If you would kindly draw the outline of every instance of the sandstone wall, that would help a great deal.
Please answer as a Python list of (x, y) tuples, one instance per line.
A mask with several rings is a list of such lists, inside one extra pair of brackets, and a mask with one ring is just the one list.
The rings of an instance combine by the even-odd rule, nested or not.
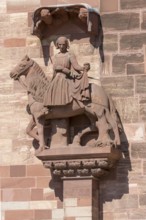
[[(146, 121), (146, 71), (145, 67), (146, 43), (146, 0), (131, 0), (86, 0), (84, 2), (100, 9), (104, 34), (105, 71), (98, 60), (97, 69), (102, 70), (97, 74), (105, 88), (112, 96), (116, 105), (124, 127), (125, 134), (122, 134), (122, 147), (123, 157), (120, 161), (116, 171), (114, 169), (110, 176), (101, 181), (100, 190), (100, 198), (101, 220), (146, 220), (146, 189), (145, 185), (146, 181), (146, 135), (145, 131)], [(78, 3), (81, 1), (75, 0), (62, 0), (58, 1), (48, 0), (0, 0), (0, 7), (0, 101), (1, 105), (0, 110), (0, 209), (0, 220), (58, 220), (63, 220), (63, 208), (61, 186), (56, 182), (50, 182), (51, 176), (48, 170), (44, 169), (41, 162), (35, 157), (32, 145), (32, 139), (26, 135), (25, 129), (29, 121), (30, 117), (26, 111), (27, 98), (26, 93), (17, 82), (13, 82), (9, 76), (9, 72), (19, 61), (26, 53), (39, 63), (46, 73), (50, 73), (48, 67), (44, 65), (44, 61), (40, 42), (38, 38), (30, 34), (32, 22), (31, 21), (32, 12), (38, 7), (64, 3)], [(84, 205), (84, 211), (87, 209), (84, 200), (74, 201), (70, 198), (66, 203), (73, 207), (76, 213), (78, 211), (77, 207)], [(70, 213), (66, 220), (81, 220), (80, 218), (73, 219)], [(79, 56), (83, 55), (84, 50), (80, 50)], [(85, 53), (85, 59), (91, 59)], [(88, 220), (87, 215), (82, 220)]]
[(122, 0), (118, 1), (114, 0), (107, 2), (106, 0), (102, 0), (100, 5), (102, 17), (102, 21), (104, 32), (104, 44), (106, 60), (105, 64), (106, 70), (102, 77), (102, 82), (104, 86), (114, 99), (125, 130), (125, 137), (122, 135), (122, 140), (123, 158), (120, 162), (117, 169), (117, 174), (113, 173), (113, 179), (107, 181), (103, 181), (101, 196), (103, 201), (102, 205), (103, 211), (103, 219), (112, 219), (116, 220), (121, 219), (138, 219), (146, 219), (146, 190), (144, 182), (146, 181), (145, 170), (146, 137), (145, 128), (145, 117), (146, 107), (145, 103), (146, 99), (146, 89), (145, 48), (146, 33), (145, 22), (146, 1), (128, 0)]

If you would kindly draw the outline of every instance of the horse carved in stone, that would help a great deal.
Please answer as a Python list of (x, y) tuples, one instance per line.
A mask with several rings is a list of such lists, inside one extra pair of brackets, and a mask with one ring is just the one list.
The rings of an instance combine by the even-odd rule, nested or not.
[[(97, 142), (102, 144), (106, 143), (107, 144), (112, 142), (115, 146), (120, 144), (119, 130), (118, 126), (116, 110), (112, 101), (109, 97), (105, 92), (102, 86), (99, 86), (95, 84), (91, 84), (91, 101), (81, 107), (79, 103), (75, 100), (65, 106), (52, 106), (50, 110), (47, 115), (47, 119), (62, 119), (72, 117), (79, 115), (84, 114), (88, 115), (90, 120), (95, 122), (96, 128), (98, 131), (98, 138)], [(39, 151), (45, 150), (44, 129), (45, 115), (42, 117), (40, 117), (40, 113), (44, 107), (43, 104), (44, 94), (51, 82), (48, 79), (43, 71), (37, 63), (26, 55), (15, 68), (11, 72), (9, 76), (15, 80), (19, 80), (21, 84), (21, 76), (25, 76), (25, 86), (27, 90), (28, 98), (28, 102), (32, 116), (32, 118), (27, 128), (27, 133), (39, 141)], [(81, 132), (80, 131), (80, 135), (76, 135), (74, 139), (74, 144), (79, 139), (87, 132), (93, 131), (96, 129), (92, 127), (94, 126), (90, 126)], [(110, 126), (113, 131), (114, 135), (114, 140), (110, 139), (108, 132)], [(38, 135), (32, 131), (36, 124), (37, 130)], [(89, 112), (91, 112), (90, 116)]]

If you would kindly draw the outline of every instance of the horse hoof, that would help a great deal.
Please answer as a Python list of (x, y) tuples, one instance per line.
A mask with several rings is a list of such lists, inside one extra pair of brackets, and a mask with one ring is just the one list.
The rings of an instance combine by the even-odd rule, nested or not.
[(44, 150), (46, 148), (43, 146), (41, 147), (39, 147), (35, 152), (35, 154), (36, 156)]

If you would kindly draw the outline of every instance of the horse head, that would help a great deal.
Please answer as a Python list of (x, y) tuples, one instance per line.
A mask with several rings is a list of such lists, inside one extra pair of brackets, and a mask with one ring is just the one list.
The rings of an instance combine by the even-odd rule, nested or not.
[(32, 60), (26, 55), (17, 65), (10, 73), (10, 77), (14, 79), (15, 80), (17, 80), (21, 77), (19, 76), (25, 75), (25, 77), (28, 72), (29, 68), (33, 65), (34, 61)]

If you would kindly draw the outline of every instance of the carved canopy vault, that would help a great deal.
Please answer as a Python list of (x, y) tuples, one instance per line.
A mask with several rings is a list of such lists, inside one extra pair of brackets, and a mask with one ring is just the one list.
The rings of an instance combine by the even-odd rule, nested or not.
[(70, 42), (82, 40), (86, 38), (94, 48), (99, 48), (99, 50), (102, 62), (104, 61), (102, 42), (103, 44), (103, 38), (102, 27), (99, 13), (97, 9), (93, 8), (87, 4), (82, 3), (80, 4), (67, 4), (44, 7), (39, 8), (34, 12), (33, 17), (33, 21), (32, 34), (37, 36), (41, 40), (44, 57), (45, 63), (47, 66), (50, 55), (49, 44), (47, 49), (46, 39), (48, 43), (54, 40), (56, 35), (65, 35), (69, 37)]
[[(82, 4), (68, 4), (58, 5), (46, 7), (42, 7), (36, 10), (33, 15), (33, 34), (37, 36), (41, 39), (46, 38), (54, 34), (57, 34), (58, 30), (61, 30), (62, 34), (67, 33), (72, 34), (71, 38), (77, 38), (78, 40), (78, 33), (72, 27), (77, 26), (90, 35), (99, 36), (100, 25), (100, 17), (97, 9), (92, 8), (92, 7), (87, 4), (80, 3)], [(67, 30), (66, 26), (68, 26)]]
[[(94, 48), (98, 48), (101, 56), (101, 60), (104, 61), (102, 51), (102, 44), (103, 36), (100, 16), (97, 10), (86, 4), (67, 4), (38, 8), (33, 15), (33, 29), (32, 34), (37, 36), (41, 40), (43, 49), (43, 45), (44, 40), (53, 41), (59, 51), (54, 56), (53, 68), (54, 70), (53, 77), (50, 81), (36, 62), (26, 55), (19, 64), (12, 71), (10, 75), (14, 80), (17, 80), (26, 87), (28, 95), (28, 104), (32, 117), (27, 127), (27, 133), (32, 137), (37, 140), (39, 146), (36, 151), (36, 155), (43, 163), (45, 167), (50, 168), (54, 176), (65, 177), (79, 177), (83, 176), (96, 177), (100, 177), (109, 172), (119, 159), (121, 155), (117, 148), (120, 143), (120, 132), (121, 126), (114, 103), (109, 95), (104, 90), (102, 86), (88, 82), (88, 73), (92, 67), (89, 63), (85, 62), (82, 66), (78, 62), (78, 58), (69, 50), (69, 41), (78, 41), (84, 38), (88, 39), (88, 43)], [(50, 59), (50, 45), (48, 42), (48, 49), (44, 57)], [(22, 83), (21, 76), (24, 75), (26, 80)], [(37, 133), (34, 132), (34, 127), (37, 127)]]

